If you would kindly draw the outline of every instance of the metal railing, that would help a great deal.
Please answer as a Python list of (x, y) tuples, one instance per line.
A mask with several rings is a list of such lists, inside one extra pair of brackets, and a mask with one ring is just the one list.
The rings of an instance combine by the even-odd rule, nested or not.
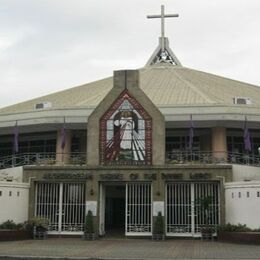
[[(224, 163), (233, 164), (248, 165), (260, 167), (260, 156), (245, 154), (226, 152), (217, 152), (192, 151), (174, 151), (166, 154), (166, 163), (169, 164), (219, 164)], [(53, 153), (25, 153), (1, 157), (0, 158), (0, 169), (22, 166), (27, 165), (87, 165), (86, 153), (76, 153), (69, 153), (71, 154), (63, 153), (59, 154)]]
[(86, 154), (84, 153), (80, 153), (76, 152), (78, 153), (72, 153), (68, 154), (64, 153), (59, 154), (53, 153), (24, 153), (13, 155), (2, 157), (0, 157), (0, 169), (2, 169), (21, 166), (28, 165), (85, 165), (86, 163)]
[(219, 164), (224, 163), (233, 164), (248, 165), (260, 167), (260, 156), (258, 155), (243, 154), (239, 153), (225, 152), (220, 151), (218, 152), (192, 151), (174, 151), (166, 154), (166, 162), (169, 164)]

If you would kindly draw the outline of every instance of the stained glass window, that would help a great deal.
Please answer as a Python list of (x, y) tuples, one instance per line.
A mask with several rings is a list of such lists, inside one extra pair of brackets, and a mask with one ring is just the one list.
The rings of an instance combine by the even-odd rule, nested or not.
[(105, 114), (101, 119), (100, 124), (100, 155), (101, 163), (106, 164), (136, 165), (145, 164), (143, 165), (151, 164), (151, 144), (152, 122), (151, 118), (140, 104), (126, 91), (124, 91)]

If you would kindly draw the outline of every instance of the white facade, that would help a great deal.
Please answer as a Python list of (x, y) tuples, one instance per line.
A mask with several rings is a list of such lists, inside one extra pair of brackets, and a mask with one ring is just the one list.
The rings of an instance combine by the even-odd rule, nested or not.
[(27, 220), (28, 220), (28, 215), (29, 193), (29, 185), (25, 183), (9, 182), (0, 182), (0, 206), (1, 210), (0, 219), (0, 223), (4, 222), (7, 220), (12, 220), (16, 223), (21, 223)]
[(0, 171), (0, 207), (1, 211), (0, 216), (0, 224), (8, 220), (12, 220), (16, 223), (21, 223), (28, 220), (29, 191), (29, 184), (25, 183), (22, 183), (23, 171), (23, 167), (17, 167), (1, 170)]
[(253, 229), (260, 228), (260, 181), (246, 181), (242, 182), (231, 182), (225, 184), (225, 195), (226, 207), (225, 205), (226, 213), (226, 223), (237, 224), (246, 224), (248, 227)]
[(233, 181), (235, 182), (252, 181), (260, 181), (260, 167), (257, 167), (245, 165), (235, 165), (235, 163), (232, 167), (233, 171)]

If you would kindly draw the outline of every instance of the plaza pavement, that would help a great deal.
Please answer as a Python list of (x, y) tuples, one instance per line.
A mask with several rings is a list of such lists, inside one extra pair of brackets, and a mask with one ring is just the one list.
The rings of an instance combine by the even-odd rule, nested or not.
[(140, 259), (159, 259), (163, 260), (170, 259), (226, 259), (230, 260), (245, 259), (260, 259), (260, 246), (254, 245), (244, 245), (211, 241), (189, 240), (178, 240), (172, 239), (161, 242), (154, 242), (148, 239), (102, 239), (95, 241), (84, 241), (78, 238), (50, 238), (46, 240), (32, 240), (5, 242), (0, 242), (0, 260), (29, 259), (79, 259), (122, 259), (127, 260)]

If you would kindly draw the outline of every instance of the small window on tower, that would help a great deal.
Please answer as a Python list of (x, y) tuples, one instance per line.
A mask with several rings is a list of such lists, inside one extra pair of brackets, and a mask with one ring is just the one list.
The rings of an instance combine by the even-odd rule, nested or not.
[(9, 191), (9, 196), (12, 196), (12, 191)]
[(260, 197), (260, 192), (258, 191), (257, 193), (257, 197)]
[(21, 196), (20, 195), (20, 191), (17, 191), (17, 197)]
[(231, 197), (234, 198), (234, 193), (232, 191)]
[(0, 191), (0, 196), (2, 196), (2, 191)]
[(238, 192), (238, 197), (241, 198), (241, 192)]
[(247, 197), (250, 197), (250, 193), (248, 191), (247, 193)]

